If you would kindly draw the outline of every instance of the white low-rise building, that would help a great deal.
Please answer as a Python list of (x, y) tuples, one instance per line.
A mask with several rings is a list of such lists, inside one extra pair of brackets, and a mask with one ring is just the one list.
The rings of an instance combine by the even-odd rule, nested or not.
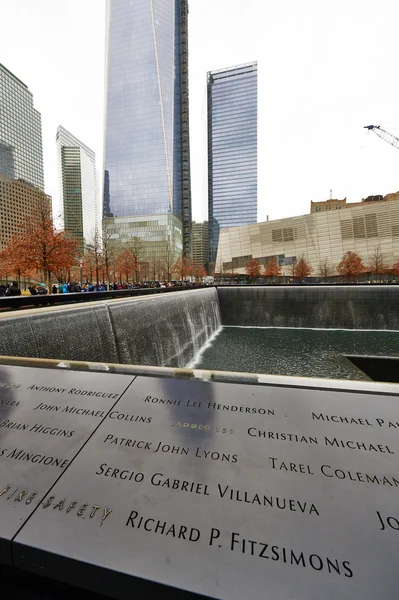
[(337, 274), (336, 268), (342, 257), (348, 251), (353, 251), (361, 256), (366, 266), (379, 248), (385, 265), (389, 266), (399, 261), (399, 199), (390, 202), (374, 203), (365, 203), (360, 206), (293, 217), (243, 226), (221, 229), (220, 233), (216, 263), (216, 272), (228, 272), (245, 273), (245, 266), (252, 257), (263, 265), (274, 256), (283, 268), (282, 274), (291, 275), (290, 266), (303, 254), (314, 268), (312, 276), (322, 276), (321, 266), (327, 259), (332, 267), (332, 275)]

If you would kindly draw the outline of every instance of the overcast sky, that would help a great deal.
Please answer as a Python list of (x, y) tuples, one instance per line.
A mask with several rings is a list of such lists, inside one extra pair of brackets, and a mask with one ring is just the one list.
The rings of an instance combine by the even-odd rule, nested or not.
[[(355, 201), (372, 194), (385, 194), (399, 190), (399, 151), (362, 128), (369, 124), (380, 125), (399, 137), (399, 83), (397, 75), (399, 3), (395, 0), (301, 0), (190, 0), (190, 101), (193, 216), (197, 221), (207, 218), (206, 159), (206, 71), (251, 61), (258, 60), (259, 80), (258, 116), (259, 178), (258, 220), (308, 213), (310, 200), (327, 200), (332, 189), (333, 197)], [(34, 95), (35, 106), (42, 114), (46, 192), (58, 197), (58, 181), (55, 142), (56, 126), (62, 124), (96, 152), (98, 170), (102, 171), (103, 138), (105, 0), (0, 0), (1, 29), (0, 38), (0, 61), (26, 83)]]

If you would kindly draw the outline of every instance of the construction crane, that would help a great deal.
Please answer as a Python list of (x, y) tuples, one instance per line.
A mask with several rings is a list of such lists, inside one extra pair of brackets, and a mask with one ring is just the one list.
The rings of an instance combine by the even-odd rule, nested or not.
[(370, 131), (372, 131), (382, 139), (394, 146), (395, 148), (399, 149), (399, 139), (390, 133), (381, 128), (380, 126), (368, 125), (369, 126), (364, 126), (364, 128)]

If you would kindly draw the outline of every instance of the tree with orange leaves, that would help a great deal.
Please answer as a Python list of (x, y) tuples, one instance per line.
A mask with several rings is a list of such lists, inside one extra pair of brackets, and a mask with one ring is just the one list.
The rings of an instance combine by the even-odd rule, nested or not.
[(349, 251), (347, 251), (342, 258), (340, 262), (337, 267), (337, 270), (339, 274), (345, 277), (349, 280), (353, 280), (365, 271), (365, 267), (360, 256), (356, 253)]
[(254, 280), (258, 277), (260, 276), (261, 270), (261, 266), (259, 262), (255, 259), (253, 258), (245, 265), (245, 270), (250, 279)]
[(0, 283), (4, 278), (8, 284), (8, 279), (11, 274), (12, 274), (10, 270), (10, 266), (6, 257), (4, 254), (4, 251), (0, 253)]
[(393, 264), (390, 270), (391, 273), (395, 275), (399, 275), (399, 262), (394, 264)]
[(180, 256), (174, 264), (172, 269), (172, 273), (176, 273), (180, 279), (184, 281), (186, 277), (192, 274), (192, 264), (190, 259), (182, 256)]
[(200, 281), (202, 279), (206, 276), (206, 271), (203, 265), (199, 265), (197, 264), (192, 266), (192, 274), (194, 278), (195, 276), (196, 281)]
[[(35, 270), (42, 272), (44, 281), (50, 283), (51, 274), (56, 273), (63, 270), (68, 271), (77, 263), (78, 251), (78, 246), (77, 242), (67, 237), (63, 231), (59, 231), (55, 227), (49, 211), (43, 208), (40, 212), (35, 222), (26, 224), (16, 239), (10, 242), (12, 254), (18, 252), (20, 263), (29, 271)], [(8, 247), (6, 251), (8, 254)]]
[(4, 269), (9, 273), (12, 273), (18, 281), (19, 288), (21, 286), (21, 277), (26, 277), (32, 275), (32, 268), (24, 253), (24, 243), (23, 238), (19, 235), (15, 235), (0, 256), (0, 259)]
[(96, 267), (96, 258), (93, 250), (89, 248), (84, 255), (82, 259), (82, 275), (86, 282), (87, 283), (92, 283), (95, 281)]
[(276, 257), (273, 257), (267, 261), (264, 267), (264, 274), (266, 277), (273, 278), (277, 276), (281, 276), (282, 272), (282, 268), (277, 262)]
[(127, 245), (120, 250), (117, 256), (116, 261), (116, 268), (128, 284), (130, 275), (135, 274), (137, 269), (139, 269), (139, 266), (136, 261), (136, 257), (134, 252), (132, 248)]
[(299, 259), (296, 263), (295, 268), (295, 276), (302, 280), (310, 276), (314, 269), (313, 268), (304, 255), (302, 254)]

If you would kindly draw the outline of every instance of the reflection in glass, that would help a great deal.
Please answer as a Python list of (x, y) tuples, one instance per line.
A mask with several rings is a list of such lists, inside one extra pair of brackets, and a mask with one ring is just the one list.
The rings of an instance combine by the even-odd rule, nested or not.
[(240, 66), (208, 73), (208, 183), (210, 260), (213, 264), (216, 259), (220, 228), (257, 223), (257, 62)]
[(187, 233), (184, 243), (189, 244), (188, 230), (191, 225), (191, 204), (189, 171), (187, 25), (188, 5), (186, 0), (110, 0), (108, 8), (108, 26), (107, 91), (103, 213), (105, 217), (132, 217), (142, 215), (173, 214), (181, 220)]

